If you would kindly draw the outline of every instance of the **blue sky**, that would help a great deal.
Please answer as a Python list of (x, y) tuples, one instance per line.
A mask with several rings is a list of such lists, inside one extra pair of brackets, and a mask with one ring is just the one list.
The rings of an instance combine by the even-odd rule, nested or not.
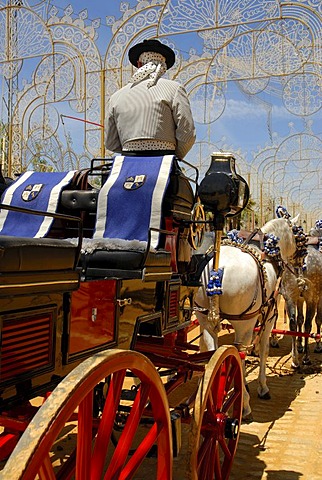
[[(222, 149), (240, 153), (249, 168), (254, 161), (257, 153), (269, 146), (275, 146), (292, 133), (297, 132), (302, 133), (307, 126), (302, 118), (291, 114), (284, 106), (281, 95), (283, 85), (275, 79), (275, 83), (268, 79), (270, 88), (256, 95), (244, 94), (237, 82), (229, 81), (224, 85), (225, 91), (225, 110), (218, 120), (209, 124), (200, 124), (197, 119), (203, 116), (198, 114), (198, 108), (203, 108), (203, 102), (193, 101), (193, 109), (196, 113), (195, 117), (197, 130), (197, 147), (188, 154), (187, 160), (192, 163), (203, 162), (207, 164), (209, 160), (209, 151), (204, 157), (200, 159), (200, 144), (205, 145), (209, 144), (210, 151)], [(54, 5), (59, 11), (58, 16), (62, 17), (67, 6), (72, 5), (74, 12), (72, 16), (75, 20), (83, 10), (87, 10), (86, 26), (100, 17), (101, 23), (97, 31), (99, 35), (95, 41), (103, 58), (112, 36), (111, 27), (106, 25), (106, 16), (114, 16), (116, 21), (122, 18), (124, 11), (128, 8), (135, 8), (141, 3), (137, 0), (129, 0), (125, 3), (118, 0), (93, 0), (89, 2), (85, 0), (50, 0), (49, 8)], [(203, 52), (204, 40), (195, 32), (187, 34), (172, 35), (166, 39), (172, 41), (184, 59), (188, 59), (192, 49), (195, 49), (197, 55), (201, 56)], [(83, 143), (84, 124), (66, 119), (64, 128), (72, 141), (74, 149), (78, 152)], [(322, 115), (320, 111), (308, 117), (313, 134), (321, 138), (321, 125)], [(28, 72), (23, 71), (19, 77), (19, 83), (25, 78), (30, 83), (33, 60), (29, 60), (25, 62)], [(59, 114), (73, 115), (67, 101), (58, 104)], [(32, 7), (41, 4), (40, 0), (29, 0), (28, 4)], [(238, 0), (231, 0), (226, 3), (222, 1), (221, 5), (233, 5), (234, 1), (238, 4)], [(214, 0), (200, 0), (205, 5), (213, 4)], [(255, 4), (253, 0), (239, 4)], [(172, 0), (172, 4), (176, 4), (179, 0)], [(216, 104), (212, 112), (217, 113)], [(271, 116), (267, 107), (271, 105)], [(4, 0), (0, 0), (0, 5), (5, 4)], [(188, 4), (194, 0), (185, 0)], [(265, 0), (256, 0), (261, 3)], [(36, 59), (33, 64), (38, 64)], [(81, 112), (80, 117), (85, 116)]]
[[(227, 85), (226, 98), (226, 108), (219, 120), (210, 125), (201, 125), (197, 123), (198, 139), (212, 142), (220, 146), (224, 144), (235, 150), (242, 150), (247, 160), (251, 161), (254, 152), (272, 143), (272, 138), (282, 138), (289, 135), (290, 130), (301, 132), (304, 128), (304, 123), (301, 118), (290, 114), (283, 104), (282, 99), (269, 94), (251, 97), (243, 94), (232, 81)], [(111, 37), (111, 32), (104, 22), (107, 15), (114, 15), (116, 19), (121, 18), (122, 14), (120, 10), (122, 1), (116, 0), (103, 1), (99, 0), (94, 0), (90, 2), (83, 0), (74, 1), (52, 0), (52, 4), (62, 10), (71, 4), (76, 15), (85, 8), (88, 12), (88, 19), (93, 20), (99, 17), (102, 19), (101, 26), (99, 30), (99, 38), (96, 43), (103, 52)], [(186, 35), (172, 36), (183, 56), (187, 56), (190, 48), (195, 47), (201, 54), (201, 42), (196, 46), (196, 36)], [(322, 116), (320, 112), (310, 117), (313, 122), (313, 130), (315, 135), (321, 135), (320, 127)], [(260, 103), (262, 98), (273, 105), (272, 114), (270, 124), (267, 110), (264, 103)], [(135, 7), (139, 3), (135, 0), (131, 0), (122, 3)]]

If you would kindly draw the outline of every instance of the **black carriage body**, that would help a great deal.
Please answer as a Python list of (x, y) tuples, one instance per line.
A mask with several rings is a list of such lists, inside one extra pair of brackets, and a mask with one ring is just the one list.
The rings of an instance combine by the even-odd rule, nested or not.
[[(109, 348), (136, 349), (138, 344), (157, 337), (162, 338), (170, 333), (184, 328), (189, 325), (192, 312), (192, 299), (195, 288), (183, 284), (182, 277), (177, 271), (176, 253), (161, 248), (153, 252), (96, 251), (91, 255), (81, 255), (77, 264), (78, 251), (76, 246), (65, 239), (76, 235), (75, 224), (68, 219), (57, 217), (47, 238), (0, 237), (0, 406), (2, 410), (48, 393), (79, 363), (96, 352)], [(193, 193), (187, 179), (174, 173), (166, 197), (164, 214), (172, 218), (171, 227), (176, 245), (181, 225), (188, 221), (192, 207)], [(97, 190), (88, 190), (87, 182), (82, 181), (82, 189), (66, 190), (61, 193), (60, 213), (76, 214), (82, 218), (84, 223), (83, 233), (87, 236), (92, 236), (97, 203)]]
[[(211, 438), (220, 438), (223, 445), (223, 463), (217, 457), (218, 467), (213, 466), (212, 478), (217, 467), (229, 472), (237, 445), (242, 406), (242, 366), (237, 350), (233, 347), (216, 352), (199, 352), (199, 347), (188, 342), (188, 333), (196, 324), (192, 320), (194, 294), (199, 287), (200, 266), (180, 254), (180, 249), (191, 229), (194, 207), (197, 197), (197, 180), (194, 194), (188, 178), (175, 168), (170, 174), (170, 180), (162, 207), (159, 243), (156, 248), (150, 248), (150, 236), (145, 251), (96, 249), (80, 252), (79, 243), (70, 240), (74, 237), (92, 239), (95, 226), (98, 197), (97, 190), (88, 184), (88, 172), (78, 172), (76, 185), (61, 192), (58, 212), (46, 238), (0, 237), (0, 427), (0, 461), (5, 460), (11, 454), (21, 435), (25, 431), (15, 451), (31, 429), (33, 435), (42, 427), (50, 438), (52, 433), (44, 425), (59, 417), (51, 412), (51, 405), (73, 407), (65, 419), (69, 422), (78, 408), (78, 435), (83, 431), (95, 433), (100, 424), (99, 411), (111, 413), (115, 392), (119, 397), (119, 404), (114, 421), (122, 430), (122, 422), (126, 422), (123, 433), (127, 427), (128, 407), (121, 402), (131, 400), (132, 391), (117, 383), (123, 375), (143, 379), (143, 397), (134, 397), (133, 412), (146, 396), (142, 422), (155, 436), (154, 425), (164, 432), (160, 445), (165, 444), (168, 453), (160, 455), (170, 471), (173, 455), (178, 455), (181, 444), (181, 420), (188, 424), (192, 418), (190, 410), (195, 401), (198, 408), (194, 420), (194, 436), (210, 426), (209, 415), (200, 409), (201, 405), (217, 405), (216, 416), (212, 413)], [(193, 391), (184, 402), (172, 407), (170, 416), (167, 395), (191, 380)], [(77, 448), (58, 472), (59, 478), (70, 478), (78, 451), (83, 463), (84, 450), (77, 439)], [(202, 463), (197, 466), (197, 452), (204, 447), (197, 441), (192, 453), (191, 470), (210, 470)], [(110, 172), (108, 163), (98, 169), (103, 182)], [(36, 397), (48, 397), (40, 409), (31, 402)], [(224, 419), (218, 398), (230, 408)], [(115, 381), (116, 385), (104, 399), (103, 389)], [(73, 216), (82, 219), (82, 230), (76, 229)], [(50, 473), (52, 468), (45, 459), (43, 473)], [(194, 381), (203, 375), (204, 380), (196, 390)], [(223, 383), (223, 376), (231, 367), (228, 383)], [(204, 401), (204, 381), (210, 400)], [(142, 458), (146, 456), (145, 446), (139, 450)], [(49, 457), (46, 452), (36, 450), (37, 455)], [(36, 468), (37, 472), (43, 459), (38, 458)], [(26, 469), (35, 467), (27, 460)], [(91, 457), (93, 438), (89, 438)], [(106, 430), (96, 438), (106, 437)], [(4, 468), (10, 468), (11, 457)], [(115, 376), (120, 366), (122, 375)], [(38, 423), (39, 414), (45, 417)]]
[[(0, 298), (1, 354), (0, 377), (1, 407), (18, 404), (34, 397), (44, 395), (52, 390), (62, 378), (68, 373), (81, 361), (96, 352), (117, 346), (123, 349), (136, 349), (137, 341), (149, 342), (149, 338), (161, 338), (169, 333), (188, 326), (190, 322), (191, 310), (192, 289), (181, 285), (177, 280), (162, 282), (145, 282), (141, 280), (105, 279), (81, 282), (78, 288), (73, 291), (79, 278), (65, 274), (66, 291), (58, 293), (54, 277), (47, 279), (42, 293), (30, 293), (30, 283), (41, 279), (36, 275), (24, 277), (28, 293), (24, 293), (24, 286), (19, 279), (19, 294), (9, 297)], [(180, 306), (185, 304), (185, 311)], [(64, 277), (60, 272), (59, 279)]]

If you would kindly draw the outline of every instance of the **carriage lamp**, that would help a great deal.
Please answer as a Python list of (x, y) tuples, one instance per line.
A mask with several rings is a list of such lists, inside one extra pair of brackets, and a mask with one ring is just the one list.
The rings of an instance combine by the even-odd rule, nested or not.
[(202, 181), (198, 190), (198, 194), (205, 210), (213, 213), (213, 225), (215, 233), (213, 252), (213, 267), (210, 273), (210, 280), (208, 284), (206, 292), (209, 297), (209, 304), (208, 321), (213, 325), (216, 330), (220, 330), (220, 319), (219, 296), (222, 292), (221, 287), (221, 283), (222, 273), (219, 268), (219, 260), (221, 240), (225, 217), (232, 217), (240, 214), (247, 204), (249, 197), (249, 188), (247, 183), (241, 176), (237, 174), (235, 166), (235, 159), (231, 153), (215, 152), (211, 155), (211, 164)]
[(202, 181), (198, 190), (198, 193), (205, 209), (212, 212), (215, 218), (232, 217), (238, 215), (246, 207), (249, 197), (249, 188), (247, 182), (236, 172), (235, 159), (231, 153), (215, 152), (211, 156), (211, 164)]

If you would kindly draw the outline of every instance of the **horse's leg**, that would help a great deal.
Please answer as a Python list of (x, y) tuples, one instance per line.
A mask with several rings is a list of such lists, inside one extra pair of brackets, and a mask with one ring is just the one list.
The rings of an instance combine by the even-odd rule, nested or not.
[[(271, 334), (270, 341), (270, 346), (273, 348), (279, 348), (278, 335), (276, 334)], [(280, 299), (281, 295), (278, 295), (277, 300), (277, 309), (280, 303)], [(276, 316), (276, 317), (273, 328), (276, 328), (277, 324), (278, 316)], [(285, 306), (284, 307), (284, 321), (287, 314)]]
[[(317, 306), (317, 311), (315, 319), (317, 329), (317, 333), (319, 336), (321, 332), (322, 316), (322, 298), (319, 298)], [(322, 348), (321, 339), (317, 337), (314, 352), (318, 353), (322, 353)]]
[[(297, 324), (297, 331), (301, 333), (304, 321), (304, 298), (300, 296), (297, 302), (297, 320), (296, 318)], [(297, 349), (299, 353), (303, 353), (303, 340), (301, 336), (297, 337)]]
[[(305, 329), (305, 333), (310, 333), (312, 328), (312, 322), (316, 309), (316, 305), (314, 301), (307, 301), (306, 304), (306, 313), (304, 329)], [(304, 347), (304, 355), (302, 361), (303, 365), (310, 365), (311, 363), (309, 355), (309, 338), (305, 336)]]
[(213, 350), (217, 350), (218, 346), (218, 341), (217, 336), (214, 337), (209, 331), (205, 329), (201, 329), (202, 336), (200, 338), (200, 351), (203, 352)]
[(198, 321), (200, 325), (200, 332), (201, 334), (199, 346), (200, 348), (200, 352), (204, 352), (213, 350), (217, 350), (218, 346), (218, 337), (216, 333), (206, 328), (204, 325), (203, 318), (202, 320), (200, 316), (204, 314), (198, 314), (197, 317)]
[[(257, 318), (248, 320), (231, 320), (231, 323), (234, 329), (235, 333), (235, 344), (237, 348), (241, 351), (248, 349), (252, 345), (253, 333)], [(246, 421), (252, 421), (250, 402), (250, 397), (247, 385), (246, 374), (245, 360), (242, 360), (243, 369), (244, 375), (244, 386), (243, 413), (242, 417)]]
[[(270, 344), (272, 348), (279, 348), (278, 335), (276, 334), (271, 334), (270, 340)], [(278, 316), (277, 316), (274, 323), (273, 328), (276, 328)]]
[(257, 388), (259, 398), (266, 400), (272, 399), (271, 398), (267, 384), (266, 369), (267, 360), (269, 353), (269, 341), (272, 329), (275, 323), (278, 315), (274, 313), (266, 322), (265, 327), (260, 335), (259, 347), (260, 361), (258, 381), (258, 390)]
[[(285, 303), (289, 319), (290, 331), (294, 331), (295, 332), (297, 331), (296, 312), (296, 304), (290, 299), (285, 302)], [(297, 338), (293, 336), (291, 337), (292, 345), (292, 350), (291, 354), (292, 358), (292, 362), (291, 366), (294, 368), (299, 368), (299, 360), (298, 351)]]

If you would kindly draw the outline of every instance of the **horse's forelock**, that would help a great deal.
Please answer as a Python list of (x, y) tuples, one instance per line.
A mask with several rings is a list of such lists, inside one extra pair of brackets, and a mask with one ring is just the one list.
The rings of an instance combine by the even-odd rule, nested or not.
[(279, 238), (278, 245), (280, 247), (281, 257), (285, 260), (292, 257), (296, 250), (296, 244), (294, 235), (293, 235), (291, 223), (285, 218), (276, 218), (278, 219), (273, 219), (267, 222), (261, 229), (264, 234), (273, 234)]

